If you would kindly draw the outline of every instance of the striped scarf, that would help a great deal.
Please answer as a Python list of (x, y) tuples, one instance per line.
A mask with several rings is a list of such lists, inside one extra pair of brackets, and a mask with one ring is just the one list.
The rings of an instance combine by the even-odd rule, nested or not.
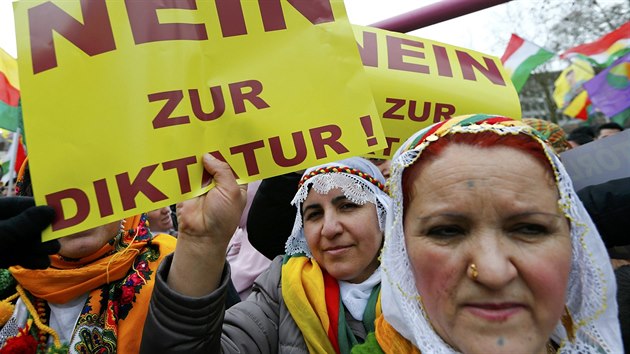
[[(337, 280), (321, 269), (316, 261), (304, 256), (297, 255), (295, 256), (285, 256), (282, 268), (282, 295), (289, 311), (303, 335), (310, 353), (326, 353), (349, 354), (353, 346), (359, 344), (346, 322), (344, 308), (340, 296), (339, 285)], [(380, 286), (377, 286), (372, 292), (363, 317), (363, 323), (368, 333), (374, 331), (374, 319), (381, 315), (380, 304)]]

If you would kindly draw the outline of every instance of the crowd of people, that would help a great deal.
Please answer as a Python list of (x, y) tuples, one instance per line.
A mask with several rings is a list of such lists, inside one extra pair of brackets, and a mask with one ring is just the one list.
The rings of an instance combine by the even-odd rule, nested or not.
[(177, 204), (175, 215), (169, 206), (42, 244), (40, 232), (54, 220), (54, 210), (34, 204), (27, 163), (23, 166), (17, 184), (18, 197), (0, 197), (0, 353), (72, 352), (89, 353), (531, 353), (624, 353), (624, 345), (630, 345), (628, 315), (630, 308), (630, 249), (626, 240), (630, 209), (630, 177), (575, 191), (558, 154), (623, 129), (608, 123), (595, 130), (578, 129), (567, 135), (558, 125), (537, 119), (516, 120), (506, 117), (478, 114), (451, 118), (415, 132), (389, 160), (352, 157), (240, 186), (228, 165), (205, 153), (202, 164), (217, 185), (203, 195)]

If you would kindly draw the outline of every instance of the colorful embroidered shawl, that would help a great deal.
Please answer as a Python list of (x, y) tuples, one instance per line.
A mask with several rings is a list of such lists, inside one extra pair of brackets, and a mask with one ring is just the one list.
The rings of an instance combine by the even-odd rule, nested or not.
[[(13, 276), (32, 296), (56, 303), (63, 303), (89, 292), (87, 301), (80, 315), (72, 336), (69, 351), (80, 353), (138, 353), (142, 331), (155, 278), (155, 270), (164, 257), (174, 250), (176, 239), (168, 235), (153, 236), (145, 226), (146, 215), (126, 219), (126, 229), (93, 255), (79, 260), (69, 260), (57, 255), (52, 257), (52, 266), (44, 270), (30, 270), (15, 266), (10, 269)], [(32, 325), (33, 335), (38, 331)]]

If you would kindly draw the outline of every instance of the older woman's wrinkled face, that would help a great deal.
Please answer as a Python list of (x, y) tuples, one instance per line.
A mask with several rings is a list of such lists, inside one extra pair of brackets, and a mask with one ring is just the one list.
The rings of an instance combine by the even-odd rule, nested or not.
[[(525, 153), (509, 147), (480, 148), (452, 144), (435, 160), (427, 163), (415, 181), (404, 220), (405, 240), (417, 287), (432, 325), (440, 336), (454, 348), (464, 353), (545, 353), (545, 346), (551, 333), (563, 314), (565, 295), (571, 263), (571, 248), (569, 224), (558, 208), (558, 193), (551, 176), (538, 161)], [(473, 274), (470, 264), (476, 265), (476, 280)]]
[(116, 221), (111, 223), (100, 226), (87, 230), (65, 237), (59, 239), (60, 245), (61, 247), (58, 253), (62, 256), (70, 258), (82, 258), (90, 255), (97, 251), (117, 235), (120, 229), (121, 221)]
[(320, 266), (336, 279), (356, 283), (364, 282), (378, 267), (378, 256), (383, 237), (379, 227), (376, 206), (369, 202), (362, 205), (357, 204), (347, 199), (340, 189), (333, 189), (326, 194), (320, 194), (313, 190), (310, 191), (302, 206), (302, 210), (305, 238), (313, 256)]

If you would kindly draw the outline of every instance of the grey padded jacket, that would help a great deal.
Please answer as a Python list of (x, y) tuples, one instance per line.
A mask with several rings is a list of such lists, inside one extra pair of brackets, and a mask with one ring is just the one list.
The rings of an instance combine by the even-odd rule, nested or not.
[[(169, 288), (166, 282), (172, 259), (172, 254), (164, 259), (157, 272), (155, 285), (143, 333), (142, 343), (140, 352), (149, 354), (160, 353), (212, 354), (217, 353), (281, 353), (285, 354), (309, 353), (302, 334), (287, 308), (282, 297), (281, 278), (282, 256), (276, 257), (268, 269), (259, 276), (254, 283), (252, 293), (248, 298), (225, 311), (225, 302), (227, 281), (230, 277), (230, 269), (226, 262), (219, 288), (207, 296), (195, 298), (180, 295)], [(346, 321), (360, 344), (365, 338), (366, 334), (362, 323), (349, 316), (346, 310)]]

